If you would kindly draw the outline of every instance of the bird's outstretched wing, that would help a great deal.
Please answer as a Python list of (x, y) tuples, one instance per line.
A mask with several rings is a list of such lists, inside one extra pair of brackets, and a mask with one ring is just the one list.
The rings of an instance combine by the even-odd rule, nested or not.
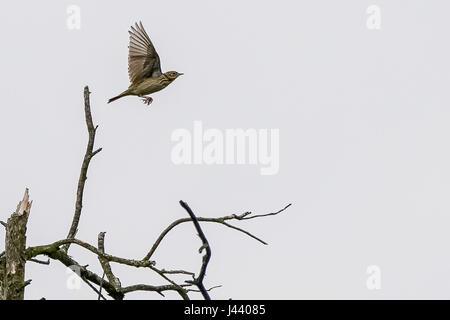
[(131, 26), (131, 30), (129, 31), (130, 37), (129, 47), (128, 68), (129, 77), (132, 84), (137, 83), (146, 78), (151, 77), (156, 77), (161, 75), (160, 59), (154, 47), (141, 22), (135, 24), (135, 27)]

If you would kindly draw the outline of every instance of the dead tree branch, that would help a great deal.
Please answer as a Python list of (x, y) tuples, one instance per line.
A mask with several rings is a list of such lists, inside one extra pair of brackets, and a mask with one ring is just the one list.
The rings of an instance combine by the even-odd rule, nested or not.
[(195, 273), (183, 270), (167, 270), (163, 269), (160, 271), (164, 274), (184, 274), (189, 275), (193, 277), (195, 277)]
[(210, 296), (203, 283), (204, 278), (206, 274), (206, 270), (211, 257), (211, 249), (208, 241), (195, 215), (187, 203), (181, 200), (180, 199), (180, 204), (188, 213), (191, 218), (194, 225), (202, 242), (202, 245), (198, 252), (201, 253), (205, 249), (205, 254), (202, 259), (202, 265), (198, 277), (194, 278), (194, 280), (190, 280), (185, 282), (196, 285), (199, 289), (205, 300), (211, 300)]
[[(89, 97), (90, 93), (88, 86), (85, 86), (84, 91), (84, 101), (85, 119), (88, 131), (88, 136), (89, 136), (85, 154), (84, 157), (81, 168), (78, 183), (76, 199), (75, 211), (70, 229), (68, 234), (67, 239), (75, 238), (82, 210), (84, 190), (87, 177), (88, 168), (91, 160), (96, 154), (102, 150), (102, 148), (93, 151), (97, 126), (94, 127), (92, 119), (91, 111), (90, 106), (90, 101)], [(70, 243), (64, 246), (63, 250), (67, 251), (69, 249)]]
[(275, 212), (264, 214), (262, 214), (250, 216), (251, 212), (247, 212), (243, 214), (239, 215), (233, 215), (234, 218), (238, 220), (248, 220), (256, 218), (271, 216), (276, 215), (282, 212), (291, 206), (293, 204), (288, 204), (283, 208)]
[(98, 291), (98, 299), (99, 301), (102, 296), (102, 289), (105, 273), (103, 273), (102, 279), (102, 283), (101, 281), (100, 287)]
[[(135, 284), (137, 285), (133, 285), (125, 287), (121, 290), (124, 294), (136, 291), (151, 291), (156, 292), (163, 296), (165, 295), (161, 292), (168, 291), (176, 291), (177, 287), (174, 285), (166, 285), (156, 286), (144, 284)], [(183, 286), (188, 286), (186, 285), (180, 285)]]
[[(221, 285), (217, 285), (215, 286), (214, 286), (208, 289), (205, 290), (209, 292), (215, 289), (220, 288), (223, 286)], [(189, 293), (190, 292), (200, 292), (200, 290), (194, 289), (187, 289)]]
[[(225, 221), (232, 220), (246, 220), (251, 213), (252, 212), (246, 212), (240, 215), (234, 214), (230, 215), (216, 218), (197, 217), (197, 221), (206, 222), (218, 223), (239, 231), (244, 233), (262, 243), (263, 244), (267, 245), (267, 243), (247, 231), (232, 225)], [(173, 222), (165, 229), (164, 229), (160, 235), (154, 243), (150, 250), (147, 254), (142, 260), (149, 260), (153, 255), (156, 250), (166, 235), (175, 227), (180, 224), (187, 222), (191, 222), (193, 218), (182, 218)], [(270, 215), (275, 215), (280, 213), (284, 211), (292, 205), (290, 203), (283, 208), (274, 213), (258, 215), (252, 217), (264, 217)]]
[[(103, 279), (94, 273), (89, 271), (67, 255), (60, 247), (68, 243), (75, 244), (88, 250), (97, 255), (97, 257), (105, 262), (113, 262), (138, 268), (149, 268), (171, 283), (172, 286), (166, 288), (162, 291), (172, 290), (178, 292), (183, 299), (187, 298), (186, 291), (183, 287), (177, 284), (165, 275), (166, 271), (162, 271), (153, 266), (155, 262), (141, 260), (127, 259), (107, 254), (87, 243), (77, 239), (64, 239), (48, 245), (30, 247), (25, 250), (25, 255), (28, 260), (39, 255), (46, 255), (53, 259), (58, 260), (68, 267), (76, 267), (79, 271), (81, 277), (100, 286), (107, 291), (109, 295), (116, 299), (123, 299), (123, 289), (120, 285), (120, 281), (111, 282)], [(158, 291), (156, 290), (149, 290), (150, 286), (146, 291)], [(108, 273), (104, 270), (106, 275)]]
[[(101, 295), (100, 291), (93, 287), (91, 283), (96, 285), (105, 289), (112, 298), (116, 300), (123, 300), (124, 294), (119, 291), (110, 283), (99, 276), (93, 272), (87, 269), (87, 266), (81, 266), (78, 262), (68, 255), (63, 249), (58, 249), (54, 251), (43, 252), (42, 254), (46, 255), (52, 259), (59, 261), (64, 265), (74, 271), (79, 275), (82, 280), (98, 294)], [(103, 296), (101, 297), (106, 300)]]
[(153, 266), (155, 262), (140, 260), (128, 259), (115, 256), (104, 253), (100, 250), (93, 246), (87, 243), (77, 239), (65, 239), (54, 242), (53, 244), (46, 245), (26, 248), (25, 253), (28, 260), (38, 255), (44, 254), (49, 255), (59, 250), (61, 246), (68, 244), (75, 244), (88, 250), (95, 254), (99, 257), (104, 259), (110, 262), (114, 262), (138, 268), (143, 267), (143, 268)]
[(33, 258), (31, 259), (27, 260), (38, 264), (48, 265), (50, 264), (50, 260), (48, 258), (47, 261), (43, 261), (38, 259)]
[[(114, 285), (118, 290), (121, 286), (120, 280), (116, 277), (114, 275), (108, 260), (100, 256), (98, 256), (101, 265), (104, 272), (110, 283)], [(98, 236), (98, 247), (100, 251), (104, 254), (105, 252), (104, 246), (104, 242), (105, 232), (100, 232)]]

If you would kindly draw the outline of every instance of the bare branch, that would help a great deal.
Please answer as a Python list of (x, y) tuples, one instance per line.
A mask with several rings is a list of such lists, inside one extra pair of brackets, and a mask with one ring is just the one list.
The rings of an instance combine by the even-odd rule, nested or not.
[[(203, 222), (207, 222), (218, 223), (226, 226), (230, 228), (241, 232), (262, 243), (263, 244), (267, 245), (267, 243), (249, 232), (245, 230), (227, 223), (226, 221), (231, 220), (246, 220), (245, 218), (249, 216), (252, 212), (246, 212), (237, 216), (236, 214), (215, 218), (197, 217), (197, 221)], [(156, 250), (164, 238), (172, 229), (178, 225), (183, 223), (192, 221), (192, 218), (182, 218), (173, 222), (165, 229), (162, 232), (154, 243), (152, 247), (143, 260), (149, 260), (153, 255)], [(274, 213), (269, 213), (269, 214), (253, 216), (254, 217), (262, 217), (279, 214), (292, 205), (288, 203), (288, 205)]]
[(98, 294), (98, 300), (103, 299), (103, 300), (107, 300), (106, 297), (103, 296), (101, 292), (102, 286), (101, 288), (101, 285), (99, 289), (95, 288), (95, 286), (91, 284), (92, 283), (85, 278), (81, 277), (81, 278), (94, 292)]
[(99, 289), (98, 294), (98, 300), (100, 300), (100, 299), (102, 295), (101, 296), (102, 289), (105, 273), (106, 272), (103, 272), (102, 279)]
[(41, 254), (50, 254), (58, 250), (60, 246), (67, 244), (75, 244), (80, 246), (92, 252), (98, 256), (105, 259), (110, 262), (114, 262), (135, 267), (149, 267), (154, 265), (154, 261), (148, 261), (128, 259), (123, 258), (103, 253), (95, 247), (87, 243), (77, 239), (65, 239), (54, 242), (52, 244), (33, 247), (30, 247), (25, 250), (26, 257), (29, 259)]
[(249, 232), (243, 229), (232, 225), (226, 222), (222, 222), (220, 223), (230, 228), (241, 232), (256, 240), (265, 245), (268, 243), (259, 238), (255, 236)]
[(166, 270), (160, 270), (157, 268), (153, 266), (148, 267), (157, 273), (163, 278), (174, 286), (181, 297), (185, 300), (190, 300), (189, 296), (187, 294), (187, 290), (183, 288), (183, 285), (180, 285), (175, 282), (169, 278), (165, 275), (167, 273)]
[[(113, 273), (110, 265), (107, 259), (104, 258), (100, 256), (98, 256), (101, 265), (103, 270), (107, 277), (110, 283), (113, 284), (116, 288), (118, 291), (121, 287), (121, 284), (119, 278), (115, 277)], [(105, 253), (104, 242), (105, 232), (100, 232), (98, 236), (98, 247), (100, 251), (104, 254)]]
[[(137, 285), (133, 285), (126, 287), (122, 288), (121, 292), (125, 294), (130, 292), (137, 291), (153, 291), (158, 293), (163, 296), (165, 295), (161, 292), (168, 291), (176, 291), (178, 290), (177, 286), (172, 285), (168, 285), (156, 286), (144, 284), (135, 284)], [(181, 285), (184, 286), (190, 286), (188, 285)]]
[[(221, 285), (217, 285), (215, 286), (214, 286), (206, 290), (207, 291), (209, 292), (217, 288), (219, 288), (223, 286)], [(192, 292), (200, 292), (200, 290), (194, 289), (187, 289), (187, 291)]]
[(101, 149), (103, 148), (99, 148), (97, 149), (91, 153), (90, 157), (92, 158), (93, 157), (98, 153), (103, 150)]
[(50, 263), (50, 259), (49, 259), (46, 261), (39, 260), (39, 259), (32, 258), (27, 261), (29, 261), (39, 264), (49, 265)]
[(191, 281), (185, 281), (188, 283), (192, 283), (198, 287), (205, 300), (211, 300), (210, 296), (203, 283), (209, 261), (211, 257), (211, 249), (209, 245), (208, 241), (195, 215), (191, 209), (186, 202), (180, 200), (180, 204), (188, 213), (191, 218), (194, 225), (202, 242), (202, 246), (199, 251), (201, 252), (204, 249), (206, 253), (203, 257), (202, 265), (200, 271), (199, 276)]
[(248, 212), (240, 216), (236, 216), (236, 219), (239, 220), (247, 220), (256, 218), (265, 217), (269, 216), (276, 215), (284, 211), (292, 205), (292, 203), (290, 203), (283, 208), (275, 212), (271, 213), (257, 215), (251, 216), (247, 216), (251, 214), (251, 212)]
[[(94, 155), (103, 150), (100, 148), (94, 151), (93, 150), (95, 139), (96, 131), (97, 127), (94, 127), (91, 114), (89, 94), (90, 95), (88, 86), (85, 86), (84, 91), (84, 102), (85, 118), (89, 136), (85, 154), (82, 164), (79, 178), (78, 183), (76, 200), (75, 211), (72, 222), (71, 227), (67, 236), (67, 239), (71, 239), (75, 238), (82, 210), (83, 202), (83, 197), (87, 174), (90, 162)], [(71, 243), (67, 243), (62, 250), (67, 251)]]
[[(165, 270), (163, 271), (153, 266), (154, 261), (126, 259), (106, 254), (100, 250), (89, 244), (77, 239), (64, 239), (48, 245), (30, 247), (25, 250), (25, 255), (28, 260), (38, 255), (43, 254), (60, 261), (67, 266), (75, 266), (80, 269), (80, 275), (84, 279), (88, 280), (102, 287), (115, 299), (123, 300), (122, 288), (118, 287), (117, 285), (103, 279), (97, 275), (87, 270), (87, 266), (81, 266), (74, 260), (68, 256), (66, 252), (59, 248), (60, 247), (65, 244), (70, 243), (78, 245), (88, 250), (107, 261), (122, 264), (139, 268), (140, 267), (148, 268), (154, 271), (171, 284), (176, 292), (178, 292), (183, 299), (188, 300), (187, 291), (181, 286), (166, 276), (165, 273), (172, 273)], [(98, 290), (95, 291), (100, 294)]]
[(30, 279), (23, 282), (23, 283), (19, 288), (19, 290), (22, 290), (23, 289), (30, 284), (31, 284), (32, 280), (33, 279)]
[(195, 273), (183, 270), (167, 270), (163, 269), (160, 271), (164, 274), (184, 274), (189, 275), (193, 277), (195, 276)]
[[(76, 269), (80, 272), (77, 273), (86, 284), (90, 287), (105, 300), (107, 299), (89, 282), (91, 282), (105, 289), (112, 298), (118, 300), (122, 300), (124, 295), (120, 292), (118, 292), (114, 286), (110, 283), (108, 281), (104, 280), (96, 274), (88, 270), (86, 266), (81, 265), (64, 251), (61, 249), (55, 248), (54, 250), (49, 248), (49, 251), (44, 251), (39, 254), (44, 254), (48, 256), (52, 259), (60, 261), (64, 265), (72, 270)], [(25, 251), (29, 254), (27, 251), (29, 248)]]

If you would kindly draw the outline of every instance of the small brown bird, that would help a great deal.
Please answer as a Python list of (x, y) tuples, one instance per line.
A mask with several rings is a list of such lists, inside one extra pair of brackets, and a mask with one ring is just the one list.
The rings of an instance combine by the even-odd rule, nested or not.
[(131, 26), (130, 35), (128, 63), (128, 71), (131, 84), (127, 90), (116, 96), (108, 100), (109, 103), (125, 96), (134, 95), (144, 98), (142, 100), (148, 105), (154, 100), (150, 97), (145, 95), (159, 91), (165, 88), (179, 76), (184, 74), (173, 71), (162, 73), (160, 63), (160, 59), (154, 47), (141, 22), (135, 24), (135, 27)]

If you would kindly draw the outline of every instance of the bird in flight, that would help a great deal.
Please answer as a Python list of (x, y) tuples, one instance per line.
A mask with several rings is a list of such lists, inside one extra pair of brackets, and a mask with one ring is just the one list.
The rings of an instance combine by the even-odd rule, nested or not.
[(173, 71), (162, 73), (160, 63), (160, 59), (152, 43), (141, 22), (135, 24), (135, 27), (131, 26), (131, 30), (129, 31), (130, 39), (129, 45), (128, 68), (129, 78), (131, 83), (128, 89), (116, 96), (108, 100), (109, 103), (125, 96), (134, 95), (143, 98), (144, 103), (148, 105), (154, 100), (149, 96), (144, 96), (154, 93), (163, 89), (171, 83), (178, 77), (184, 74)]

